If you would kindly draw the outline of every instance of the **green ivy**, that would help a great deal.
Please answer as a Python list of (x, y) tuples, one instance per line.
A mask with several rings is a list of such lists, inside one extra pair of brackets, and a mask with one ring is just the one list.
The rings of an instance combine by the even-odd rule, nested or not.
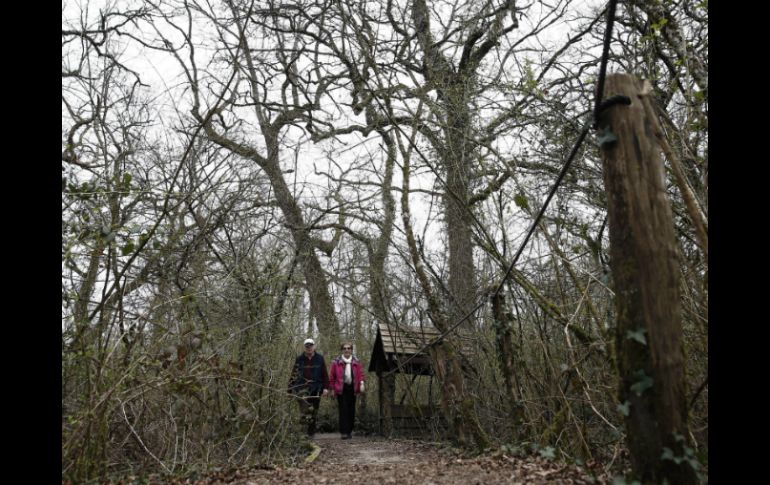
[(654, 23), (650, 26), (653, 32), (657, 35), (664, 26), (668, 23), (668, 19), (664, 18), (663, 18), (656, 22)]
[(617, 405), (617, 408), (620, 413), (627, 417), (630, 415), (630, 409), (631, 405), (630, 401), (626, 400), (624, 403), (620, 404)]
[(627, 331), (626, 338), (629, 339), (634, 340), (645, 346), (647, 345), (646, 339), (645, 337), (646, 329), (640, 328), (635, 331)]
[(547, 447), (540, 449), (538, 453), (542, 457), (548, 459), (555, 459), (556, 455), (555, 454), (555, 450), (552, 446), (547, 446)]
[(666, 460), (670, 460), (677, 464), (685, 463), (689, 464), (692, 469), (697, 472), (700, 470), (701, 466), (695, 455), (694, 450), (688, 446), (686, 444), (684, 436), (678, 433), (674, 433), (675, 440), (681, 444), (683, 452), (683, 456), (677, 456), (669, 447), (664, 447), (661, 459)]
[(629, 389), (637, 394), (637, 396), (641, 396), (643, 392), (653, 386), (653, 380), (651, 377), (647, 376), (644, 370), (642, 369), (636, 371), (633, 375), (635, 382)]
[(124, 257), (130, 254), (134, 251), (135, 247), (135, 246), (134, 242), (129, 240), (121, 249), (121, 253)]
[(529, 209), (529, 205), (527, 200), (525, 196), (520, 193), (514, 196), (514, 201), (517, 206), (521, 208), (526, 210)]

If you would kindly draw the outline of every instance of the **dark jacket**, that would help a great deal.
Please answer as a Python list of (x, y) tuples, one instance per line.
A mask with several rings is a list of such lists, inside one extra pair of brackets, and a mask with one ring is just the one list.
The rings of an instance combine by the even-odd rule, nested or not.
[[(329, 389), (329, 380), (328, 373), (323, 356), (316, 352), (311, 359), (308, 359), (304, 353), (300, 354), (295, 360), (292, 370), (289, 385), (289, 391), (293, 393), (302, 393), (308, 390), (311, 395), (318, 395), (325, 389)], [(309, 370), (309, 380), (305, 376), (305, 369)]]

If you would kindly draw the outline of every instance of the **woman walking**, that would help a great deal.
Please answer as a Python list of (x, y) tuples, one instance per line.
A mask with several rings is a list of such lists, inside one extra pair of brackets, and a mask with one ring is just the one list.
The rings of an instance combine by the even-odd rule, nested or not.
[(344, 342), (341, 347), (343, 354), (332, 361), (329, 376), (330, 387), (337, 397), (339, 408), (339, 425), (342, 439), (351, 439), (355, 417), (355, 407), (356, 395), (365, 391), (363, 369), (359, 360), (352, 355), (353, 346), (351, 342)]

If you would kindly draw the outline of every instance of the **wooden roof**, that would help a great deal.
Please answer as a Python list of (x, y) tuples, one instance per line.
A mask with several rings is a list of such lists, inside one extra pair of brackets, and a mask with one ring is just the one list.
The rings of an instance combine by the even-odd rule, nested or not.
[(439, 336), (442, 333), (434, 327), (421, 327), (391, 326), (385, 323), (378, 323), (378, 329), (382, 339), (383, 347), (384, 352), (408, 355), (414, 355), (427, 344)]
[[(401, 369), (408, 374), (421, 374), (432, 373), (431, 365), (426, 346), (442, 334), (439, 330), (431, 326), (424, 326), (418, 327), (401, 325), (397, 326), (379, 322), (376, 339), (373, 348), (368, 371), (386, 370), (397, 369), (399, 361), (403, 362), (408, 359), (408, 365)], [(467, 339), (463, 339), (463, 348), (468, 347), (470, 343)]]

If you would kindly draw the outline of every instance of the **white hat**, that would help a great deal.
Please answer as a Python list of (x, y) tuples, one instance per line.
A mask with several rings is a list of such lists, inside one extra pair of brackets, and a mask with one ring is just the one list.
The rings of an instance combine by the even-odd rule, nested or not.
[(307, 344), (315, 345), (315, 343), (313, 339), (309, 338), (304, 341), (304, 345), (309, 345)]

